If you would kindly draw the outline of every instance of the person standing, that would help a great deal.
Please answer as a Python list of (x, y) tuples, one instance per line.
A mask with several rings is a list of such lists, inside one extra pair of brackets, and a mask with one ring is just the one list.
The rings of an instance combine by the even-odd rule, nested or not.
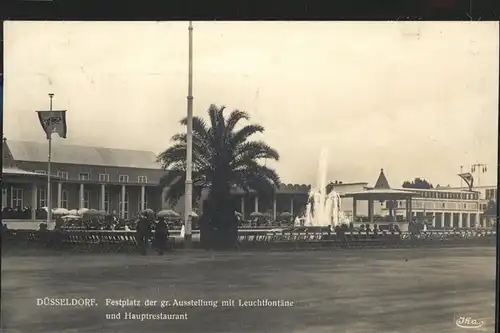
[(147, 249), (149, 246), (149, 239), (151, 235), (151, 223), (150, 219), (144, 212), (139, 219), (137, 223), (136, 229), (137, 233), (137, 241), (139, 248), (140, 252), (143, 256), (147, 254)]
[(154, 241), (157, 252), (159, 255), (163, 255), (164, 251), (165, 251), (169, 234), (168, 226), (163, 217), (160, 217), (156, 225), (155, 230), (154, 237)]

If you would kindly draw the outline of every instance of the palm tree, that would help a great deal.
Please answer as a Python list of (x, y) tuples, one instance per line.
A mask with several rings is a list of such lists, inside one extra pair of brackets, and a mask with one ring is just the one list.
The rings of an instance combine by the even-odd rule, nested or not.
[[(246, 125), (236, 131), (236, 126), (241, 121), (250, 119), (249, 115), (245, 111), (234, 110), (225, 118), (225, 106), (219, 107), (211, 105), (208, 110), (209, 125), (200, 117), (193, 117), (193, 164), (192, 168), (193, 192), (193, 199), (199, 199), (202, 189), (209, 189), (207, 212), (203, 212), (211, 228), (201, 230), (203, 239), (203, 233), (209, 234), (209, 246), (235, 246), (237, 238), (237, 224), (234, 214), (233, 200), (230, 191), (234, 188), (239, 188), (247, 192), (254, 190), (261, 196), (266, 196), (273, 193), (274, 189), (279, 185), (279, 177), (274, 170), (261, 163), (263, 159), (279, 160), (279, 155), (277, 151), (262, 141), (248, 141), (253, 134), (265, 132), (261, 125), (253, 124)], [(183, 133), (172, 136), (174, 144), (159, 155), (158, 160), (164, 169), (170, 171), (160, 180), (160, 185), (169, 187), (166, 194), (168, 202), (175, 204), (184, 193), (185, 187), (185, 179), (187, 135)], [(187, 126), (187, 118), (180, 121), (182, 125)], [(220, 230), (219, 236), (213, 233), (214, 229)]]

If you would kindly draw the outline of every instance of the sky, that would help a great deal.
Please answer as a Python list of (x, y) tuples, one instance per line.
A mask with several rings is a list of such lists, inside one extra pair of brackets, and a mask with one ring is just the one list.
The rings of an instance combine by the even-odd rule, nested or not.
[[(279, 151), (281, 157), (278, 163), (265, 162), (276, 168), (284, 183), (316, 183), (319, 153), (323, 147), (328, 148), (328, 180), (374, 184), (382, 167), (392, 187), (399, 187), (404, 180), (423, 177), (435, 185), (460, 185), (460, 165), (467, 171), (472, 163), (486, 163), (490, 170), (481, 176), (481, 185), (496, 185), (498, 130), (499, 22), (248, 22), (194, 22), (194, 70), (193, 75), (194, 115), (205, 117), (210, 103), (246, 111), (252, 116), (250, 122), (262, 124), (267, 131), (254, 139), (262, 139)], [(49, 108), (48, 92), (54, 93), (54, 108), (67, 110), (68, 136), (63, 143), (161, 152), (171, 144), (170, 136), (185, 130), (178, 121), (186, 115), (188, 70), (188, 22), (39, 22), (7, 21), (4, 25), (4, 137), (14, 140), (44, 141), (45, 137), (34, 111)]]

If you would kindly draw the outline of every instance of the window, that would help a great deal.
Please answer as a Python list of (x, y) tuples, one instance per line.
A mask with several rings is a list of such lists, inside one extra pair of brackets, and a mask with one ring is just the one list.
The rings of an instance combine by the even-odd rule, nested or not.
[(84, 192), (84, 197), (83, 208), (91, 209), (90, 208), (90, 191), (86, 190)]
[(12, 188), (11, 190), (12, 194), (11, 201), (11, 207), (14, 208), (23, 207), (23, 189), (19, 188)]
[(128, 219), (128, 209), (129, 197), (128, 192), (125, 192), (125, 195), (124, 202), (122, 202), (121, 192), (119, 195), (119, 213), (121, 216), (122, 208), (122, 203), (124, 206), (124, 215), (120, 217), (124, 219)]
[(103, 173), (99, 174), (99, 182), (109, 182), (109, 174), (101, 174)]
[(138, 183), (147, 183), (147, 176), (138, 176)]
[[(148, 197), (147, 192), (145, 192), (144, 197), (144, 207), (147, 208), (148, 208)], [(140, 212), (141, 210), (141, 194), (139, 191), (138, 203), (138, 207), (137, 211)]]
[(61, 195), (61, 208), (69, 209), (68, 208), (68, 191), (66, 190), (62, 190)]
[(47, 194), (46, 190), (42, 188), (38, 189), (38, 208), (45, 207), (47, 206), (47, 198), (46, 194)]
[(119, 182), (122, 183), (128, 183), (129, 179), (129, 176), (127, 175), (119, 175)]
[(90, 180), (90, 178), (89, 173), (79, 173), (79, 180), (86, 181)]
[(446, 208), (446, 203), (442, 203), (442, 208)]
[(42, 174), (46, 175), (47, 173), (47, 171), (43, 170), (35, 170), (35, 173)]
[(68, 172), (64, 171), (58, 171), (57, 174), (58, 177), (62, 179), (67, 180), (68, 178)]

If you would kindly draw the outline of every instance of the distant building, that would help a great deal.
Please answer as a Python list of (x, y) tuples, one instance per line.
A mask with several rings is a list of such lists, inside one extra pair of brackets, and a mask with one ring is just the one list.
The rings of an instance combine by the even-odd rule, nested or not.
[[(52, 208), (60, 207), (68, 209), (91, 208), (116, 214), (125, 219), (133, 217), (144, 208), (160, 209), (165, 207), (164, 190), (159, 187), (159, 180), (166, 173), (156, 161), (156, 156), (153, 152), (143, 151), (57, 144), (53, 142), (51, 167), (52, 181)], [(48, 147), (47, 143), (8, 140), (3, 139), (3, 162), (2, 207), (20, 208), (29, 207), (33, 210), (32, 219), (36, 218), (35, 210), (47, 206), (47, 167)]]
[[(409, 191), (419, 194), (411, 199), (411, 214), (413, 218), (420, 217), (425, 218), (432, 221), (432, 226), (438, 228), (464, 228), (476, 226), (476, 220), (483, 226), (491, 226), (491, 221), (484, 218), (484, 213), (487, 201), (480, 198), (481, 190), (472, 192), (464, 189), (447, 187), (442, 187), (435, 189), (394, 188), (394, 190), (402, 190)], [(393, 205), (396, 216), (401, 219), (405, 219), (406, 204), (406, 200), (397, 200), (392, 203), (389, 201), (379, 202), (381, 208), (378, 212), (376, 205), (374, 214), (384, 216), (388, 215), (390, 206)], [(390, 188), (386, 177), (382, 170), (376, 183), (375, 188), (380, 187)], [(496, 195), (492, 187), (484, 187), (484, 193), (490, 197)], [(350, 198), (343, 198), (343, 208), (347, 206), (344, 202)], [(359, 208), (357, 208), (358, 216), (360, 216)], [(371, 190), (367, 186), (364, 190)]]

